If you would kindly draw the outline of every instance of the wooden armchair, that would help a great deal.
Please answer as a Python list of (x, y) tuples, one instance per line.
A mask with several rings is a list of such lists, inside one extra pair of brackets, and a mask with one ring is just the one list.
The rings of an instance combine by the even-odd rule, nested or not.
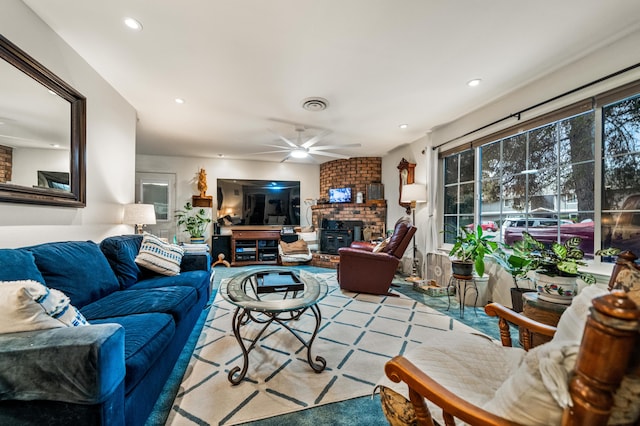
[[(570, 399), (562, 414), (561, 425), (606, 425), (612, 411), (614, 394), (624, 377), (640, 380), (640, 307), (628, 296), (633, 293), (614, 289), (609, 293), (593, 299), (575, 361), (575, 366), (569, 380), (568, 389)], [(397, 383), (404, 382), (408, 387), (408, 395), (418, 425), (434, 426), (434, 420), (425, 400), (442, 410), (442, 420), (445, 425), (455, 425), (455, 419), (459, 419), (471, 425), (517, 425), (518, 416), (509, 420), (468, 401), (439, 383), (405, 357), (398, 355), (386, 364), (385, 373), (390, 380)], [(509, 322), (525, 330), (521, 335), (521, 342), (525, 350), (531, 349), (531, 333), (554, 336), (556, 328), (535, 322), (498, 304), (489, 304), (485, 309), (488, 315), (498, 317), (502, 344), (507, 347), (512, 345)], [(617, 265), (609, 286), (615, 288), (615, 279), (621, 269), (633, 270), (635, 266), (629, 262), (623, 262), (625, 266)], [(640, 274), (635, 270), (633, 280), (634, 291), (640, 284)], [(639, 424), (637, 419), (626, 424)], [(636, 299), (637, 291), (632, 297)]]

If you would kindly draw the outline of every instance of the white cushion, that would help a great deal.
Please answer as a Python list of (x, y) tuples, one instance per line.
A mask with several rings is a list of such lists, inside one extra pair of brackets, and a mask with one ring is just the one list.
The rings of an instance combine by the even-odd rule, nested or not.
[[(518, 366), (525, 352), (522, 348), (506, 348), (485, 336), (467, 333), (433, 330), (428, 342), (404, 354), (406, 358), (437, 382), (467, 401), (476, 405), (481, 405), (491, 399), (498, 388)], [(408, 391), (406, 383), (394, 383), (384, 375), (378, 385), (387, 387), (408, 399)], [(441, 409), (427, 401), (428, 406), (434, 419), (443, 425)]]
[(8, 333), (55, 328), (86, 325), (87, 321), (84, 317), (75, 307), (71, 305), (68, 297), (61, 291), (54, 289), (50, 289), (41, 283), (31, 280), (23, 280), (19, 281), (0, 282), (0, 333)]
[(161, 274), (171, 276), (180, 274), (180, 266), (184, 252), (180, 246), (173, 244), (166, 243), (156, 236), (149, 234), (145, 234), (138, 254), (135, 260), (135, 263), (148, 269)]
[(608, 293), (608, 291), (595, 285), (590, 285), (582, 289), (578, 295), (574, 297), (571, 304), (561, 316), (557, 326), (557, 330), (552, 340), (555, 342), (562, 341), (580, 344), (586, 323), (587, 318), (589, 314), (589, 309), (592, 304), (592, 299)]
[(390, 237), (380, 242), (374, 247), (372, 251), (375, 253), (381, 252), (388, 244), (390, 240)]
[(569, 395), (566, 385), (575, 363), (579, 345), (560, 342), (551, 342), (532, 349), (526, 354), (517, 370), (498, 388), (493, 398), (481, 406), (486, 410), (507, 419), (526, 425), (546, 426), (560, 423), (564, 407), (568, 404)]

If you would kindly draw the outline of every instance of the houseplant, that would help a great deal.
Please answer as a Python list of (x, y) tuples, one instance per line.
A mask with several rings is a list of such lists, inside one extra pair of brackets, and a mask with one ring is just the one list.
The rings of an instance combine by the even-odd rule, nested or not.
[(595, 277), (591, 274), (580, 272), (577, 268), (588, 265), (584, 260), (584, 253), (579, 247), (582, 240), (580, 237), (570, 237), (563, 244), (555, 242), (548, 246), (535, 239), (525, 230), (522, 234), (522, 240), (516, 242), (513, 247), (515, 253), (530, 261), (527, 268), (536, 272), (534, 278), (540, 299), (551, 302), (569, 304), (574, 296), (578, 277), (588, 284), (595, 284)]
[(183, 210), (176, 211), (175, 217), (177, 220), (178, 227), (183, 227), (190, 235), (192, 243), (204, 243), (204, 235), (207, 226), (211, 221), (204, 208), (196, 209), (192, 206), (191, 202), (187, 202), (183, 208)]
[(527, 274), (530, 269), (531, 260), (515, 252), (510, 253), (505, 250), (512, 250), (512, 248), (503, 244), (504, 248), (500, 247), (491, 255), (497, 263), (507, 272), (511, 275), (514, 286), (510, 289), (512, 304), (512, 309), (517, 312), (522, 312), (523, 308), (522, 295), (526, 292), (535, 292), (536, 290), (532, 288), (521, 287), (518, 283), (520, 279), (526, 278), (528, 282)]
[(484, 276), (485, 266), (484, 259), (485, 255), (493, 253), (498, 248), (498, 244), (490, 239), (494, 237), (491, 235), (484, 235), (482, 229), (481, 225), (478, 225), (475, 232), (469, 231), (464, 227), (460, 227), (455, 236), (454, 244), (449, 253), (452, 258), (452, 271), (454, 277), (462, 279), (471, 279), (474, 268), (479, 277)]

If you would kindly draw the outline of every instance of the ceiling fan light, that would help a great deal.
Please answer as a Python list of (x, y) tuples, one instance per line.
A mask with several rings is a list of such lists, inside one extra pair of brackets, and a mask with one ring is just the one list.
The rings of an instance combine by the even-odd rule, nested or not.
[(307, 151), (306, 151), (302, 149), (295, 149), (291, 151), (291, 157), (296, 158), (306, 158), (308, 155)]

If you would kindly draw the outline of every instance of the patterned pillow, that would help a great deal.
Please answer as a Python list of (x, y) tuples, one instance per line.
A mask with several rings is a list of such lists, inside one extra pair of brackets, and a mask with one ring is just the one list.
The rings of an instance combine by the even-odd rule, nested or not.
[(148, 269), (161, 274), (171, 276), (180, 274), (180, 266), (184, 252), (182, 248), (176, 245), (167, 243), (157, 237), (150, 234), (145, 234), (142, 241), (139, 253), (135, 259), (135, 263)]
[(49, 288), (39, 282), (31, 280), (22, 280), (20, 281), (8, 281), (0, 282), (0, 333), (9, 333), (45, 329), (87, 325), (88, 323), (84, 317), (70, 302), (69, 298), (61, 291)]

